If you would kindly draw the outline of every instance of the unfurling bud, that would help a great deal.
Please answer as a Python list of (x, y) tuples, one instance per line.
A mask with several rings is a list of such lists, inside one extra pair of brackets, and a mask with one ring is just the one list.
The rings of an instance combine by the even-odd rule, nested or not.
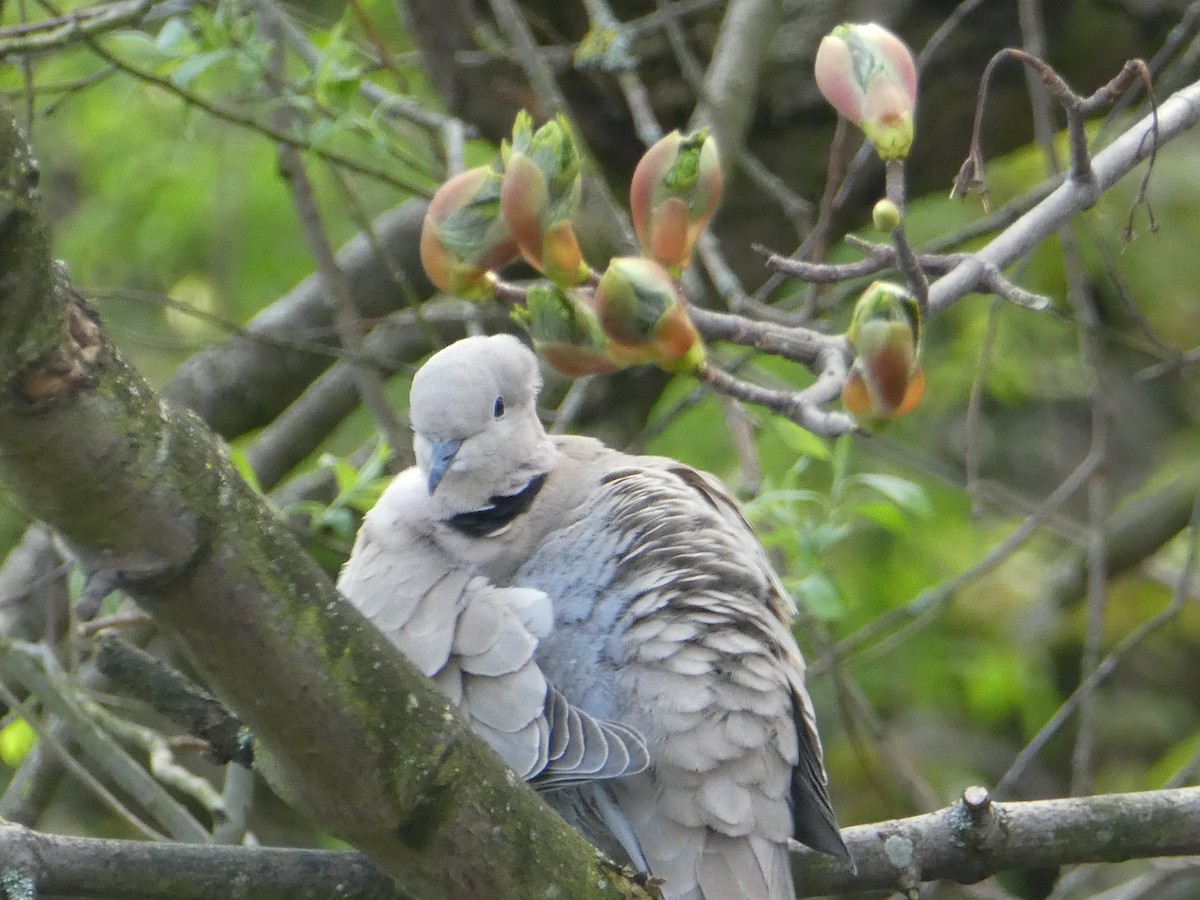
[(489, 299), (493, 292), (490, 271), (501, 268), (517, 256), (518, 248), (500, 211), (501, 175), (490, 166), (481, 166), (456, 175), (441, 186), (431, 200), (424, 220), (420, 244), (421, 259), (428, 277), (440, 290), (474, 300)]
[(644, 253), (676, 274), (689, 265), (694, 246), (719, 204), (723, 188), (723, 178), (716, 144), (704, 128), (684, 137), (676, 130), (665, 136), (649, 148), (638, 163), (631, 181), (630, 201), (634, 227)]
[(881, 232), (890, 233), (900, 226), (902, 215), (899, 208), (891, 199), (883, 198), (876, 203), (872, 211), (872, 219), (875, 228)]
[(609, 342), (586, 295), (581, 289), (562, 289), (552, 284), (541, 282), (530, 285), (524, 307), (514, 308), (511, 314), (528, 332), (539, 355), (557, 371), (570, 377), (613, 372), (619, 367), (606, 353)]
[(905, 158), (908, 154), (914, 135), (913, 115), (917, 96), (917, 76), (914, 60), (907, 46), (887, 29), (873, 23), (861, 24), (846, 23), (836, 27), (819, 45), (814, 66), (817, 85), (825, 99), (843, 116), (861, 128), (883, 160)]
[(615, 360), (631, 365), (640, 362), (652, 362), (669, 371), (693, 373), (704, 359), (704, 346), (687, 312), (677, 285), (668, 272), (658, 263), (642, 257), (618, 257), (611, 260), (595, 291), (594, 302), (600, 323), (611, 340), (608, 355)]
[(887, 282), (874, 282), (857, 301), (846, 336), (857, 354), (842, 392), (843, 403), (852, 414), (873, 424), (905, 415), (915, 408), (924, 394), (925, 378), (919, 363), (921, 332), (921, 314), (915, 298), (904, 288)]
[(531, 116), (522, 110), (514, 124), (512, 145), (502, 144), (501, 153), (505, 168), (500, 198), (502, 212), (521, 252), (528, 262), (560, 286), (577, 285), (589, 275), (571, 222), (578, 209), (581, 191), (581, 162), (567, 122), (561, 115), (533, 131)]

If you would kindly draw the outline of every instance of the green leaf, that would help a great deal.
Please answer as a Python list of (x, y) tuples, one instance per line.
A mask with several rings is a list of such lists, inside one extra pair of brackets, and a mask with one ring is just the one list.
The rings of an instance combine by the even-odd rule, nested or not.
[(125, 31), (111, 35), (107, 42), (115, 53), (119, 53), (122, 58), (130, 63), (155, 70), (179, 58), (177, 54), (164, 51), (150, 35), (139, 31)]
[(785, 529), (774, 529), (767, 532), (763, 532), (759, 534), (760, 540), (764, 547), (768, 549), (774, 549), (789, 550), (794, 544), (794, 537)]
[(906, 534), (910, 528), (911, 518), (896, 504), (880, 501), (856, 504), (852, 509), (853, 515), (873, 522), (886, 530), (896, 534)]
[(337, 485), (339, 495), (348, 493), (356, 486), (359, 477), (358, 472), (350, 463), (331, 454), (324, 454), (320, 459), (320, 464), (329, 470), (334, 477)]
[(845, 607), (840, 591), (830, 578), (822, 573), (813, 573), (799, 580), (791, 582), (793, 593), (801, 604), (814, 615), (825, 621), (837, 619), (843, 614)]
[(154, 41), (155, 46), (165, 54), (175, 57), (181, 57), (196, 52), (197, 46), (189, 27), (180, 17), (172, 17), (165, 22)]
[(819, 555), (826, 553), (849, 534), (851, 529), (849, 525), (827, 522), (813, 524), (802, 531), (798, 538), (814, 552)]
[(877, 473), (865, 473), (854, 476), (854, 481), (877, 491), (887, 497), (911, 515), (926, 518), (932, 514), (932, 508), (928, 498), (922, 488), (913, 482), (896, 476)]
[(298, 502), (288, 505), (284, 510), (284, 516), (288, 518), (295, 517), (304, 517), (314, 521), (319, 520), (326, 508), (325, 504), (315, 500), (298, 501)]
[(187, 57), (171, 74), (170, 79), (171, 83), (180, 88), (187, 88), (203, 73), (216, 64), (229, 58), (230, 54), (228, 50), (216, 50)]
[(354, 536), (357, 520), (351, 511), (345, 507), (329, 507), (321, 517), (321, 525), (343, 539), (349, 539)]
[(346, 499), (347, 504), (353, 509), (364, 515), (376, 504), (379, 498), (390, 483), (391, 479), (386, 477), (382, 477), (360, 484)]
[(755, 499), (754, 503), (763, 503), (771, 505), (790, 503), (796, 504), (816, 501), (820, 499), (820, 495), (816, 491), (801, 489), (778, 489), (765, 492)]
[(849, 436), (844, 436), (834, 441), (833, 452), (831, 456), (832, 473), (829, 496), (831, 506), (837, 506), (846, 487), (852, 446)]
[(1154, 764), (1146, 781), (1147, 785), (1156, 788), (1166, 787), (1184, 768), (1188, 766), (1200, 751), (1200, 734), (1190, 736), (1172, 745), (1160, 759)]
[(350, 105), (356, 98), (362, 82), (361, 74), (354, 73), (346, 73), (335, 77), (322, 78), (319, 83), (320, 96), (336, 109), (348, 109)]
[(246, 453), (242, 449), (227, 445), (226, 447), (229, 457), (235, 468), (245, 481), (259, 494), (263, 493), (261, 485)]
[(773, 422), (780, 437), (787, 447), (802, 457), (811, 457), (822, 460), (828, 460), (830, 456), (830, 450), (827, 441), (810, 432), (791, 421), (781, 418), (774, 418)]

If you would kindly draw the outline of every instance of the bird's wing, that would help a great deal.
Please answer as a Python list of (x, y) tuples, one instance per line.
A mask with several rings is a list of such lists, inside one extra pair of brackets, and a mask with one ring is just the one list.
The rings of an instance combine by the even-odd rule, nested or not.
[[(777, 634), (774, 641), (784, 655), (786, 673), (792, 690), (793, 716), (798, 743), (799, 760), (793, 771), (791, 792), (794, 838), (808, 846), (849, 862), (850, 858), (840, 832), (827, 789), (827, 776), (823, 763), (823, 753), (811, 700), (805, 685), (805, 663), (790, 635)], [(770, 605), (782, 626), (790, 632), (790, 618), (795, 612), (795, 603), (780, 582), (753, 531), (736, 501), (718, 480), (708, 474), (675, 463), (668, 468), (693, 488), (723, 516), (731, 529), (745, 536), (742, 551), (754, 558), (754, 564), (766, 575), (770, 585)], [(777, 632), (774, 623), (770, 623), (771, 630)]]
[(535, 788), (544, 791), (578, 784), (627, 776), (643, 771), (649, 765), (649, 751), (643, 738), (633, 729), (617, 723), (597, 718), (570, 704), (558, 689), (551, 687), (546, 706), (546, 715), (550, 730), (550, 751), (546, 766), (534, 780)]
[[(810, 813), (794, 808), (793, 781), (810, 791), (797, 800), (828, 808), (823, 767), (803, 685), (803, 664), (782, 614), (787, 603), (762, 548), (732, 498), (713, 480), (678, 463), (613, 454), (606, 460), (584, 514), (548, 536), (519, 575), (518, 583), (539, 587), (553, 598), (558, 619), (554, 634), (539, 648), (538, 659), (548, 676), (574, 704), (631, 727), (647, 738), (651, 765), (644, 773), (612, 782), (610, 790), (637, 837), (637, 847), (626, 846), (630, 859), (642, 852), (652, 873), (666, 878), (668, 897), (788, 896), (792, 886), (786, 844), (793, 831), (793, 813), (807, 822)], [(615, 836), (611, 833), (592, 837), (600, 844)]]
[(539, 641), (552, 628), (553, 614), (549, 598), (540, 590), (518, 587), (497, 587), (448, 554), (441, 547), (421, 518), (425, 488), (418, 472), (402, 472), (366, 518), (337, 584), (345, 597), (461, 708), (475, 729), (516, 773), (544, 788), (623, 775), (645, 769), (648, 758), (644, 742), (629, 728), (600, 720), (568, 705), (560, 692), (550, 689), (533, 656)]

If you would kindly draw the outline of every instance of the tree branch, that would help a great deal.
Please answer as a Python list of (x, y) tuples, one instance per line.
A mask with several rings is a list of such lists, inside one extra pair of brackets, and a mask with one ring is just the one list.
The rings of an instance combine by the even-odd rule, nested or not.
[(794, 854), (793, 865), (800, 896), (816, 896), (847, 891), (895, 889), (907, 891), (926, 881), (943, 879), (970, 884), (1006, 869), (1050, 867), (1088, 862), (1115, 862), (1133, 859), (1200, 854), (1200, 788), (1192, 788), (1055, 800), (1005, 803), (992, 803), (985, 789), (974, 786), (964, 791), (963, 799), (937, 812), (883, 823), (845, 828), (842, 833), (858, 869), (856, 876), (844, 865), (807, 849)]
[(267, 848), (228, 847), (81, 838), (46, 834), (5, 822), (0, 825), (0, 855), (5, 870), (21, 872), (43, 894), (76, 897), (121, 897), (130, 900), (203, 900), (230, 895), (239, 884), (244, 895), (264, 900), (318, 900), (352, 895), (357, 900), (401, 900), (404, 894), (363, 855), (355, 852)]
[(1086, 185), (1070, 180), (1065, 181), (1042, 201), (1019, 218), (983, 248), (966, 259), (930, 287), (930, 311), (940, 312), (980, 286), (981, 263), (1003, 268), (1011, 264), (1050, 236), (1064, 223), (1093, 205), (1097, 197), (1151, 155), (1151, 141), (1156, 141), (1159, 149), (1167, 142), (1200, 122), (1200, 82), (1194, 82), (1170, 97), (1159, 106), (1157, 116), (1157, 137), (1153, 136), (1155, 117), (1149, 114), (1115, 140), (1110, 146), (1099, 152), (1092, 159), (1093, 180)]
[[(1200, 788), (1009, 803), (992, 803), (984, 788), (972, 787), (955, 803), (934, 813), (843, 829), (843, 835), (857, 865), (857, 875), (843, 864), (804, 847), (793, 852), (798, 898), (836, 893), (916, 888), (921, 882), (945, 879), (968, 885), (1004, 870), (1200, 854)], [(25, 873), (45, 892), (83, 897), (119, 895), (137, 900), (207, 898), (224, 893), (232, 883), (243, 884), (255, 898), (302, 900), (349, 895), (366, 900), (392, 900), (402, 895), (361, 854), (350, 852), (189, 845), (63, 837), (43, 834), (14, 825), (0, 825), (0, 857)]]

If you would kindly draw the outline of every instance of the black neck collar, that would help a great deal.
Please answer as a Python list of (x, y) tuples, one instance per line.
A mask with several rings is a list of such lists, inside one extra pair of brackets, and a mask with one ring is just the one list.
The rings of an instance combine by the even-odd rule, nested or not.
[(455, 515), (448, 520), (448, 524), (457, 531), (469, 537), (488, 537), (505, 528), (519, 516), (527, 511), (544, 485), (547, 475), (543, 473), (534, 477), (524, 488), (512, 495), (491, 497), (488, 505), (479, 509)]

